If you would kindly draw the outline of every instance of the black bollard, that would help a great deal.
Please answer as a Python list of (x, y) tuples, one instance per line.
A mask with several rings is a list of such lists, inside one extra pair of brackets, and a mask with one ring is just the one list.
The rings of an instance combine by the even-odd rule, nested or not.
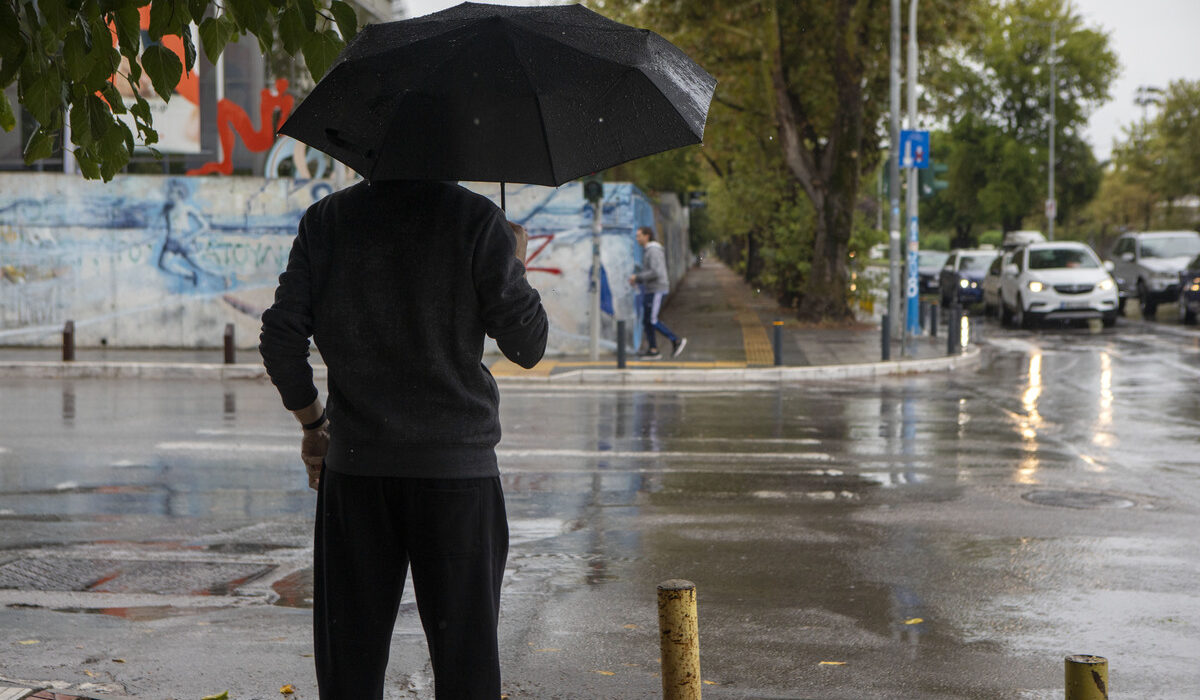
[(936, 303), (932, 303), (930, 308), (929, 323), (930, 335), (932, 338), (936, 338), (937, 334), (940, 306)]
[(956, 305), (952, 305), (949, 310), (948, 316), (947, 343), (947, 355), (954, 355), (961, 352), (961, 342), (959, 337), (961, 330), (961, 309)]
[(230, 323), (226, 325), (224, 333), (224, 364), (235, 364), (234, 324)]
[(929, 313), (929, 304), (926, 300), (919, 303), (919, 326), (922, 331), (922, 333), (927, 326), (927, 321)]
[(890, 346), (891, 342), (890, 333), (890, 319), (888, 314), (883, 314), (881, 325), (881, 357), (882, 361), (890, 361)]
[(69, 320), (65, 322), (63, 333), (62, 358), (64, 362), (75, 361), (75, 328), (73, 320)]
[(782, 338), (783, 320), (776, 320), (773, 322), (774, 330), (773, 342), (774, 348), (774, 366), (783, 366), (782, 347)]
[(616, 324), (617, 330), (617, 369), (626, 369), (626, 322), (623, 320), (618, 320)]

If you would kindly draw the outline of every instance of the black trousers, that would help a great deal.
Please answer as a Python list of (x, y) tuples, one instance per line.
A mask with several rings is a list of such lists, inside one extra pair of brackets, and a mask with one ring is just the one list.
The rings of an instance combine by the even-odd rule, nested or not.
[(508, 528), (499, 477), (476, 479), (416, 479), (358, 476), (324, 470), (318, 491), (314, 572), (314, 630), (316, 671), (321, 700), (381, 700), (392, 633), (408, 567), (410, 563), (418, 610), (427, 640), (439, 700), (496, 700), (501, 696), (497, 635), (500, 590), (508, 549)]

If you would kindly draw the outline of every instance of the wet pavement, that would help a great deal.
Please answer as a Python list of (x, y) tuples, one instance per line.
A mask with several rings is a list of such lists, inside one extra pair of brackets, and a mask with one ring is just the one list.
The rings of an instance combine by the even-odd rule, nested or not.
[[(686, 578), (697, 583), (704, 693), (711, 698), (1061, 698), (1063, 656), (1086, 652), (1109, 658), (1113, 697), (1193, 698), (1200, 681), (1200, 548), (1195, 547), (1200, 493), (1200, 333), (1124, 320), (1113, 330), (1095, 334), (1084, 328), (1010, 332), (987, 323), (985, 357), (978, 370), (867, 381), (817, 382), (771, 390), (669, 391), (507, 388), (502, 393), (503, 440), (499, 452), (513, 541), (504, 587), (501, 638), (506, 691), (510, 698), (658, 698), (655, 584), (668, 578)], [(312, 494), (305, 486), (295, 425), (268, 384), (252, 382), (2, 379), (0, 391), (0, 686), (48, 687), (97, 697), (196, 698), (228, 689), (231, 698), (271, 698), (290, 683), (299, 698), (315, 698), (309, 629)], [(416, 608), (406, 596), (394, 638), (388, 698), (433, 697)]]

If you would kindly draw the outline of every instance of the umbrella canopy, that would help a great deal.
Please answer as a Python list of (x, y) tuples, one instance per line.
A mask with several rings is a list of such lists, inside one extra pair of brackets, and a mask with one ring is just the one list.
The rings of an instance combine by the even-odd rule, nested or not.
[(278, 131), (340, 159), (367, 179), (426, 179), (513, 182), (554, 186), (642, 156), (700, 142), (716, 80), (676, 47), (653, 32), (614, 22), (579, 5), (520, 7), (466, 3), (425, 17), (366, 26), (338, 57), (327, 74)]

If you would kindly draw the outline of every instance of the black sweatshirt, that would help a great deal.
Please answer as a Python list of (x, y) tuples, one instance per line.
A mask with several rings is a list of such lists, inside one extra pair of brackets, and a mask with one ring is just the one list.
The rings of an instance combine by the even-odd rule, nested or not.
[(544, 351), (549, 326), (537, 292), (525, 281), (523, 265), (515, 258), (515, 239), (503, 213), (486, 198), (451, 183), (401, 181), (358, 184), (323, 198), (305, 212), (272, 307), (263, 314), (260, 350), (268, 373), (289, 411), (306, 407), (318, 397), (307, 355), (311, 335), (328, 366), (328, 411), (331, 439), (325, 467), (348, 474), (426, 478), (474, 478), (498, 474), (494, 448), (500, 438), (497, 385), (481, 361), (485, 333), (495, 339), (506, 357), (526, 368), (536, 365)]

